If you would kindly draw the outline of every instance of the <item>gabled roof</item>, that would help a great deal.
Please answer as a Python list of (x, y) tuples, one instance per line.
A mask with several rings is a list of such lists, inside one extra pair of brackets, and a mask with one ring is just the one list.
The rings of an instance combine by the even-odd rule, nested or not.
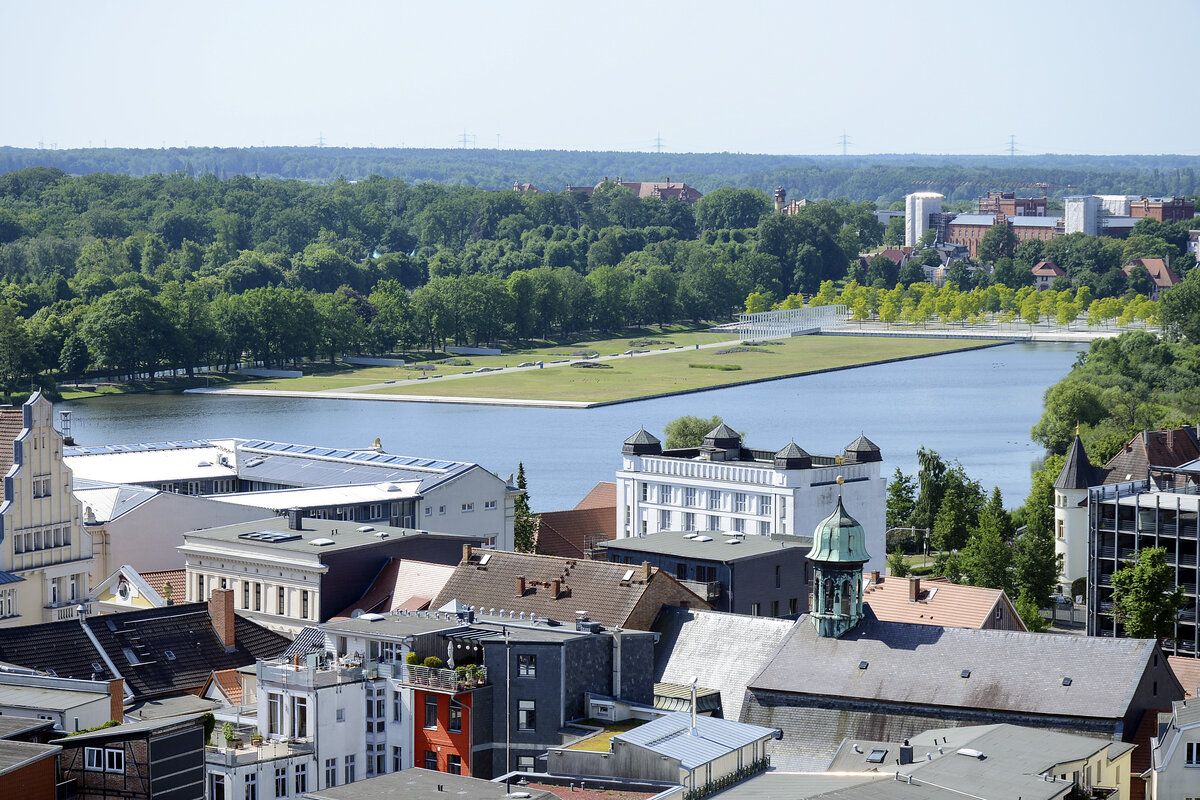
[(1147, 270), (1155, 285), (1159, 288), (1169, 288), (1181, 282), (1180, 276), (1168, 267), (1166, 261), (1161, 258), (1138, 258), (1131, 261), (1132, 262), (1121, 269), (1127, 277), (1134, 266), (1142, 266)]
[(1168, 663), (1172, 671), (1184, 689), (1186, 698), (1192, 698), (1197, 696), (1197, 691), (1200, 686), (1200, 659), (1190, 657), (1168, 656)]
[(736, 439), (740, 441), (741, 435), (735, 430), (723, 422), (707, 433), (704, 438), (706, 440), (721, 440)]
[(611, 481), (599, 481), (592, 489), (572, 510), (581, 510), (595, 508), (615, 509), (617, 504), (616, 497), (616, 483)]
[(185, 569), (177, 569), (152, 571), (140, 573), (143, 580), (156, 592), (165, 598), (166, 584), (170, 582), (173, 598), (185, 596)]
[(693, 729), (690, 711), (678, 711), (655, 718), (644, 724), (613, 736), (614, 741), (636, 745), (668, 758), (678, 759), (683, 769), (692, 770), (730, 754), (755, 742), (774, 737), (781, 732), (774, 729), (731, 720), (697, 715)]
[(214, 670), (200, 692), (201, 696), (207, 694), (210, 688), (215, 688), (227, 701), (229, 705), (241, 705), (243, 698), (243, 688), (241, 676), (237, 669), (230, 668), (222, 670)]
[[(647, 578), (645, 568), (605, 562), (502, 551), (475, 550), (467, 561), (460, 563), (442, 590), (430, 604), (430, 608), (440, 608), (455, 599), (486, 612), (491, 609), (527, 612), (557, 620), (573, 620), (577, 612), (586, 612), (589, 618), (604, 625), (631, 628), (647, 628), (659, 611), (642, 603), (686, 603), (699, 608), (709, 607), (707, 603), (661, 570), (651, 567)], [(517, 593), (518, 579), (524, 579), (525, 590), (523, 596)], [(664, 587), (648, 596), (649, 586), (662, 583)]]
[(1065, 463), (1054, 484), (1055, 489), (1084, 489), (1099, 483), (1101, 477), (1100, 472), (1091, 465), (1080, 437), (1077, 433), (1068, 450)]
[(699, 686), (720, 691), (724, 716), (730, 719), (740, 719), (748, 681), (762, 668), (795, 623), (790, 620), (670, 607), (664, 607), (652, 629), (661, 635), (655, 649), (655, 682), (687, 684), (695, 677)]
[(1104, 466), (1103, 482), (1108, 484), (1145, 478), (1146, 472), (1150, 467), (1177, 467), (1200, 458), (1200, 447), (1195, 428), (1186, 426), (1176, 429), (1139, 432)]
[(585, 558), (598, 543), (615, 539), (617, 533), (615, 505), (610, 507), (598, 507), (539, 513), (539, 528), (537, 536), (537, 549), (539, 553), (564, 557)]
[(236, 650), (228, 653), (214, 630), (206, 603), (194, 603), (0, 630), (0, 660), (39, 670), (53, 670), (58, 677), (104, 680), (122, 677), (134, 699), (200, 689), (213, 669), (236, 667), (274, 656), (287, 647), (288, 640), (238, 615), (235, 622)]
[(409, 559), (390, 558), (360, 599), (332, 618), (348, 618), (356, 611), (386, 613), (403, 608), (410, 608), (414, 598), (421, 598), (414, 611), (427, 607), (431, 599), (439, 593), (453, 573), (455, 567)]
[[(109, 591), (115, 593), (119, 584), (125, 582), (133, 586), (137, 593), (144, 597), (149, 605), (156, 607), (165, 607), (165, 600), (154, 587), (130, 565), (123, 565), (92, 589), (92, 597), (99, 597)], [(179, 581), (172, 585), (182, 587), (183, 574), (185, 571), (181, 569)]]
[(1039, 262), (1032, 267), (1031, 271), (1034, 276), (1059, 277), (1067, 275), (1066, 271), (1059, 267), (1054, 261), (1044, 260)]
[[(952, 583), (943, 579), (916, 579), (882, 575), (878, 583), (868, 582), (864, 590), (863, 600), (878, 620), (960, 628), (983, 628), (994, 615), (997, 605), (1002, 605), (1009, 616), (1026, 629), (1003, 590)], [(909, 600), (913, 581), (919, 581), (920, 592), (916, 601)]]
[[(880, 621), (867, 609), (863, 621), (841, 638), (822, 638), (805, 616), (794, 626), (766, 666), (748, 682), (748, 689), (846, 699), (1110, 720), (1123, 718), (1132, 706), (1156, 646), (1153, 640), (1050, 635), (996, 630), (977, 630)], [(1159, 685), (1160, 695), (1165, 701), (1182, 694), (1181, 688)]]

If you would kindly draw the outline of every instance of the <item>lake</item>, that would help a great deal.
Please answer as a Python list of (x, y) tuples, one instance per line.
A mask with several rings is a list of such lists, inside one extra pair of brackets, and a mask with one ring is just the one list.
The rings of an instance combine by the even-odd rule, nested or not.
[(1082, 344), (1018, 344), (590, 409), (561, 409), (206, 395), (138, 395), (114, 396), (58, 405), (73, 412), (72, 432), (78, 444), (111, 444), (204, 438), (241, 437), (347, 448), (367, 448), (378, 436), (387, 452), (476, 462), (506, 478), (524, 461), (534, 511), (569, 509), (598, 481), (614, 479), (623, 440), (641, 426), (663, 439), (663, 426), (680, 415), (720, 415), (755, 448), (778, 449), (793, 439), (811, 454), (835, 455), (862, 432), (882, 449), (887, 476), (897, 467), (908, 473), (916, 473), (916, 452), (922, 445), (939, 451), (947, 460), (957, 459), (987, 490), (999, 486), (1009, 507), (1019, 504), (1028, 491), (1030, 470), (1043, 453), (1029, 438), (1030, 427), (1040, 418), (1044, 390), (1068, 373)]

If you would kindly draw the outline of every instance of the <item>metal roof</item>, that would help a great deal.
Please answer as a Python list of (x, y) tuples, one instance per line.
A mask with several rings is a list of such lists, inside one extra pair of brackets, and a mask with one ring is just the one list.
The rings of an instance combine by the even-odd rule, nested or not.
[(660, 717), (630, 730), (613, 736), (614, 742), (624, 742), (642, 747), (663, 756), (679, 760), (683, 769), (692, 770), (753, 743), (781, 735), (778, 730), (709, 716), (696, 716), (694, 729), (690, 712), (678, 711)]
[(101, 693), (49, 688), (37, 686), (27, 686), (11, 684), (0, 685), (0, 706), (6, 706), (44, 710), (64, 711), (99, 700), (107, 701), (108, 695)]
[(294, 508), (306, 509), (368, 503), (381, 503), (421, 497), (418, 481), (370, 484), (327, 486), (212, 495), (206, 498), (228, 504), (248, 506), (272, 510), (278, 513)]
[[(202, 546), (228, 546), (257, 548), (260, 553), (278, 552), (294, 558), (298, 555), (308, 556), (315, 561), (322, 553), (375, 546), (400, 538), (431, 535), (425, 531), (397, 528), (375, 523), (364, 525), (360, 522), (303, 518), (301, 530), (290, 530), (286, 517), (271, 518), (184, 533), (185, 542), (181, 547), (182, 552), (192, 552)], [(272, 543), (261, 537), (256, 540), (243, 538), (242, 533), (271, 533), (298, 534), (298, 538)], [(460, 538), (466, 543), (478, 542), (479, 537), (448, 533), (435, 533), (437, 537)], [(371, 531), (358, 531), (358, 527), (370, 527)]]
[(610, 551), (637, 552), (726, 563), (749, 558), (755, 558), (790, 547), (811, 547), (811, 539), (807, 537), (790, 537), (778, 539), (772, 536), (727, 534), (719, 532), (673, 531), (664, 531), (645, 535), (622, 538), (600, 543)]

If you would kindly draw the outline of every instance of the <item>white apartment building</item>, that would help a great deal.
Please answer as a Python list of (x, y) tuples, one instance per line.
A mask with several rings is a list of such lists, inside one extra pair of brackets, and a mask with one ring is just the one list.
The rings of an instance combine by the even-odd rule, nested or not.
[[(66, 461), (78, 477), (104, 483), (136, 485), (176, 494), (200, 495), (263, 517), (298, 509), (307, 518), (376, 524), (485, 536), (488, 546), (512, 550), (517, 489), (476, 463), (388, 454), (377, 441), (372, 448), (346, 449), (243, 439), (214, 439), (67, 448)], [(111, 549), (117, 553), (121, 545), (114, 531)], [(112, 558), (109, 571), (129, 559)], [(148, 567), (133, 561), (139, 569), (169, 568), (169, 565)], [(221, 520), (231, 523), (230, 514), (236, 513), (231, 507)]]
[(87, 602), (92, 551), (91, 537), (81, 523), (80, 505), (73, 496), (73, 472), (64, 464), (63, 436), (53, 427), (53, 406), (39, 391), (20, 408), (0, 407), (0, 594), (0, 627), (35, 624), (74, 618), (78, 606)]
[(1146, 796), (1152, 800), (1166, 800), (1170, 798), (1188, 798), (1200, 795), (1200, 702), (1193, 698), (1190, 702), (1186, 700), (1173, 702), (1171, 714), (1159, 714), (1159, 729), (1161, 733), (1151, 740), (1152, 765), (1147, 782)]
[(839, 493), (838, 477), (845, 481), (840, 489), (847, 505), (853, 506), (867, 533), (867, 548), (872, 557), (865, 570), (883, 569), (886, 556), (885, 535), (886, 479), (881, 474), (881, 450), (863, 435), (850, 444), (840, 456), (812, 456), (793, 442), (778, 451), (743, 448), (740, 434), (723, 424), (707, 434), (700, 448), (663, 450), (659, 439), (641, 429), (623, 443), (621, 468), (617, 473), (617, 538), (674, 530), (751, 535), (789, 534), (806, 536), (835, 508)]

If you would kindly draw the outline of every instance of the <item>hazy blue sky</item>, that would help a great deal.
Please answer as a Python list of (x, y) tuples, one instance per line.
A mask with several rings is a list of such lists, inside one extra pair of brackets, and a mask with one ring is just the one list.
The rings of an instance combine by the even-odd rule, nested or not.
[(465, 130), (482, 147), (522, 148), (650, 150), (661, 133), (664, 150), (793, 153), (837, 153), (843, 128), (852, 140), (848, 152), (1004, 153), (1012, 133), (1021, 153), (1198, 153), (1197, 106), (1188, 75), (1200, 13), (1195, 0), (994, 2), (921, 0), (793, 2), (567, 2), (276, 2), (156, 0), (152, 2), (0, 0), (0, 146), (111, 146), (315, 144), (321, 134), (329, 145), (454, 147)]

